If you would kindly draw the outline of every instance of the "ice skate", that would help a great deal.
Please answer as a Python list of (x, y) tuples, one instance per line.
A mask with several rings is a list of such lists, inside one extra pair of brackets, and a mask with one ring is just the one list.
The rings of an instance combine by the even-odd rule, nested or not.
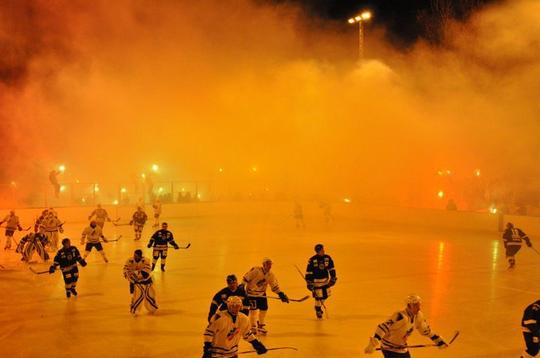
[(318, 319), (322, 319), (323, 317), (323, 311), (321, 307), (315, 307), (316, 315), (316, 316)]
[(267, 335), (268, 331), (267, 332), (266, 326), (265, 324), (257, 323), (257, 333), (263, 335)]

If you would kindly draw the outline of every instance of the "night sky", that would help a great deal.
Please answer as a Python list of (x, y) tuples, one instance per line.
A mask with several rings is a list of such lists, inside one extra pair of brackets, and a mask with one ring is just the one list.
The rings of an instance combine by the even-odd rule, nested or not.
[[(383, 24), (388, 30), (389, 39), (397, 45), (408, 45), (420, 38), (433, 39), (428, 32), (425, 21), (437, 21), (437, 14), (433, 13), (431, 4), (433, 0), (273, 0), (279, 2), (300, 3), (311, 15), (327, 19), (341, 21), (353, 16), (363, 9), (368, 8), (373, 10), (378, 24)], [(462, 19), (473, 10), (486, 4), (492, 3), (499, 0), (438, 0), (450, 2), (454, 9), (456, 18)]]

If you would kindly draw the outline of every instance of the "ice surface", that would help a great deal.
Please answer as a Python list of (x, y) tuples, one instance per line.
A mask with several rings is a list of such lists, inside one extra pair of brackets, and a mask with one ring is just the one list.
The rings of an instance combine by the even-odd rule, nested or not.
[[(346, 207), (335, 211), (335, 222), (325, 226), (321, 211), (316, 204), (305, 205), (307, 230), (294, 229), (293, 204), (251, 204), (242, 209), (236, 204), (214, 210), (210, 204), (194, 204), (181, 207), (164, 206), (164, 216), (180, 245), (193, 244), (189, 250), (170, 250), (166, 273), (154, 272), (159, 309), (156, 315), (149, 315), (144, 311), (134, 319), (130, 314), (128, 285), (122, 275), (122, 266), (135, 248), (144, 248), (146, 257), (151, 255), (145, 244), (153, 229), (147, 224), (142, 242), (134, 242), (131, 227), (106, 225), (105, 234), (110, 237), (120, 234), (124, 236), (119, 242), (104, 245), (111, 263), (105, 264), (94, 250), (88, 259), (89, 265), (80, 270), (79, 297), (66, 300), (60, 273), (39, 276), (32, 274), (13, 252), (0, 253), (0, 263), (7, 268), (0, 271), (0, 357), (200, 357), (202, 353), (202, 336), (212, 295), (225, 286), (225, 276), (234, 273), (240, 277), (267, 255), (274, 260), (274, 270), (282, 288), (290, 297), (302, 297), (308, 293), (294, 266), (304, 269), (316, 243), (323, 243), (336, 264), (338, 281), (327, 304), (330, 318), (320, 321), (315, 318), (312, 301), (286, 304), (271, 300), (267, 320), (269, 335), (262, 339), (267, 347), (296, 346), (299, 352), (279, 351), (268, 353), (266, 357), (337, 357), (344, 358), (364, 356), (363, 349), (377, 324), (402, 307), (403, 297), (414, 291), (424, 298), (423, 310), (434, 330), (445, 337), (460, 329), (461, 335), (452, 347), (442, 351), (432, 348), (413, 350), (412, 357), (517, 358), (523, 346), (520, 328), (521, 315), (526, 306), (540, 297), (540, 281), (538, 275), (540, 256), (525, 247), (517, 256), (517, 269), (507, 272), (503, 246), (494, 228), (472, 229), (471, 221), (483, 221), (474, 215), (461, 214), (460, 220), (468, 223), (469, 229), (450, 228), (444, 216), (430, 219), (429, 225), (423, 225), (421, 215), (415, 220), (385, 222), (385, 217), (368, 218), (347, 214)], [(89, 209), (58, 209), (59, 214), (68, 220), (65, 236), (72, 237), (77, 245)], [(431, 342), (415, 332), (409, 340), (411, 344)], [(36, 263), (33, 268), (46, 269), (48, 265)], [(241, 349), (250, 349), (250, 345), (242, 342)], [(23, 220), (31, 214), (19, 212)]]

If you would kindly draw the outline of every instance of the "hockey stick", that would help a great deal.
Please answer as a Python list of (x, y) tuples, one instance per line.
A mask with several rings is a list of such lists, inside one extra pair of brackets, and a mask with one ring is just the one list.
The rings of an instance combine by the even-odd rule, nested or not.
[[(291, 350), (298, 351), (298, 349), (294, 347), (277, 347), (273, 348), (267, 348), (267, 351), (278, 350)], [(243, 354), (256, 353), (258, 352), (255, 350), (251, 350), (247, 351), (243, 351), (237, 353), (239, 354)]]
[[(330, 319), (329, 318), (328, 310), (324, 302), (321, 301), (322, 306), (324, 309), (326, 319)], [(305, 282), (307, 283), (307, 281), (301, 271), (298, 267), (297, 265), (294, 265), (296, 269), (304, 281)]]
[[(431, 347), (438, 347), (438, 345), (436, 344), (418, 344), (420, 345), (415, 345), (399, 346), (399, 349), (420, 348)], [(460, 333), (459, 331), (456, 331), (451, 339), (447, 344), (449, 346), (456, 340)], [(376, 348), (376, 350), (382, 350), (381, 346), (380, 348)]]
[(119, 241), (122, 237), (122, 235), (120, 235), (115, 239), (106, 241), (109, 242), (115, 242)]
[[(18, 231), (28, 231), (30, 230), (32, 226), (27, 227), (29, 228), (23, 229), (21, 226), (21, 230)], [(8, 228), (5, 226), (0, 226), (0, 228)], [(18, 229), (19, 228), (15, 228), (14, 231)]]
[(131, 224), (129, 223), (117, 224), (116, 222), (112, 222), (114, 226), (131, 226)]
[(31, 267), (29, 267), (29, 270), (35, 274), (39, 275), (49, 273), (49, 270), (43, 271), (37, 271), (35, 270)]
[[(309, 297), (310, 296), (306, 296), (299, 299), (293, 299), (289, 298), (289, 301), (294, 302), (302, 302), (308, 299)], [(267, 296), (267, 298), (281, 300), (281, 298), (276, 296)]]
[(540, 254), (540, 253), (537, 249), (532, 246), (530, 246), (531, 249), (535, 251), (539, 256)]
[(177, 247), (180, 249), (188, 249), (191, 245), (191, 243), (188, 243), (187, 246), (183, 247)]

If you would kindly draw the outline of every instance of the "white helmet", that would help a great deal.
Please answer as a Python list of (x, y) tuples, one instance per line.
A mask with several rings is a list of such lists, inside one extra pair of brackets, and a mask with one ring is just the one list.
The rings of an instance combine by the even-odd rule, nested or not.
[(411, 294), (407, 296), (405, 301), (407, 305), (413, 304), (417, 304), (422, 303), (422, 300), (420, 296), (416, 294)]
[(228, 309), (232, 309), (233, 307), (237, 307), (240, 309), (242, 309), (243, 305), (242, 299), (238, 296), (229, 296), (226, 301), (226, 302)]

